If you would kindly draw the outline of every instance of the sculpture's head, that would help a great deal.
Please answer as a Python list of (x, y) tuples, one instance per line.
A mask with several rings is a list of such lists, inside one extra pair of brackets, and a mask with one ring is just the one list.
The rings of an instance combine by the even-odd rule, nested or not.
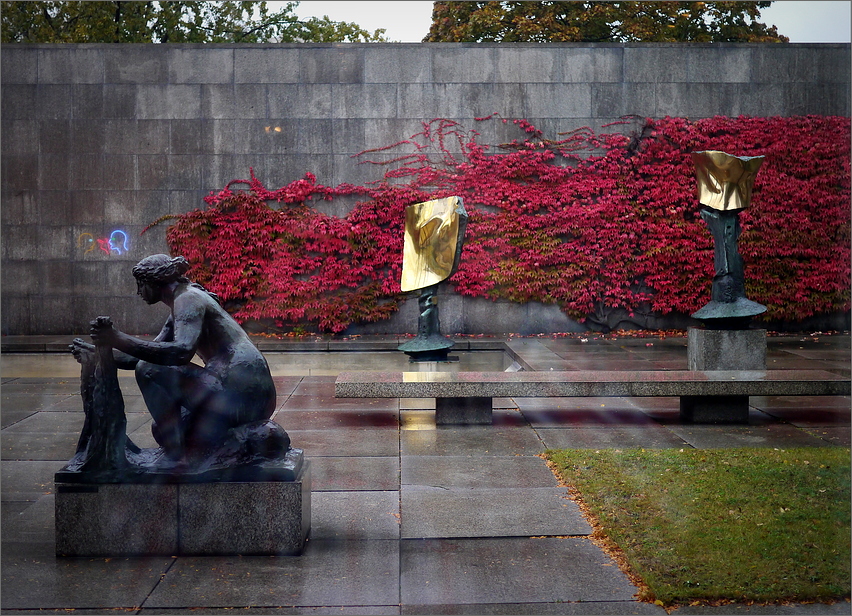
[(184, 275), (189, 270), (189, 264), (184, 257), (178, 256), (173, 258), (163, 254), (148, 256), (133, 267), (132, 272), (137, 282), (137, 292), (147, 303), (152, 304), (156, 303), (162, 299), (161, 294), (162, 287), (173, 282), (188, 282)]

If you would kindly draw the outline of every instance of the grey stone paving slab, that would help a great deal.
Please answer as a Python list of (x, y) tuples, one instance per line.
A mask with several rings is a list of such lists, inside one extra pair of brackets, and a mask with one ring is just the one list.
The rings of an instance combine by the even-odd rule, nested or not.
[(848, 409), (821, 408), (801, 408), (797, 409), (786, 407), (760, 406), (761, 411), (774, 418), (798, 427), (809, 427), (845, 425), (850, 425), (850, 413)]
[(291, 395), (301, 381), (302, 377), (273, 376), (273, 382), (274, 382), (279, 402), (283, 401), (287, 396)]
[(415, 486), (403, 486), (401, 490), (402, 526), (402, 537), (408, 539), (494, 537), (589, 535), (592, 530), (580, 512), (577, 504), (569, 499), (566, 488), (521, 488), (501, 489), (473, 488), (446, 488)]
[(341, 411), (337, 410), (319, 411), (307, 411), (279, 410), (271, 417), (286, 430), (295, 429), (332, 429), (336, 430), (381, 429), (391, 429), (395, 430), (399, 428), (399, 411)]
[(653, 425), (638, 427), (607, 427), (599, 428), (587, 426), (568, 428), (538, 428), (537, 433), (548, 448), (575, 448), (582, 449), (647, 447), (645, 448), (667, 448), (684, 447), (686, 444), (684, 440), (663, 427)]
[(369, 429), (359, 430), (354, 435), (352, 431), (332, 430), (303, 430), (295, 428), (286, 430), (293, 446), (304, 450), (311, 456), (371, 456), (378, 457), (399, 455), (399, 437), (396, 431), (381, 429)]
[(3, 608), (45, 608), (50, 609), (75, 608), (85, 612), (90, 609), (105, 608), (131, 608), (142, 604), (172, 564), (172, 558), (59, 558), (55, 556), (53, 541), (40, 543), (24, 542), (4, 542), (2, 553), (2, 583), (0, 587)]
[(312, 466), (312, 491), (379, 491), (398, 490), (400, 473), (399, 468), (399, 459), (395, 457), (313, 457), (309, 456)]
[(54, 474), (61, 469), (64, 463), (56, 461), (3, 461), (0, 465), (0, 484), (2, 488), (0, 495), (3, 501), (36, 501), (44, 495), (54, 491)]
[(38, 412), (37, 410), (24, 408), (11, 408), (4, 403), (6, 402), (0, 402), (0, 427), (5, 428), (14, 424)]
[(403, 486), (430, 486), (442, 488), (548, 488), (557, 486), (554, 476), (542, 459), (534, 456), (401, 456), (401, 482)]
[(45, 543), (53, 541), (55, 534), (54, 513), (55, 495), (51, 494), (43, 496), (34, 502), (29, 501), (23, 502), (6, 501), (2, 503), (2, 541)]
[(316, 541), (321, 540), (399, 540), (400, 534), (399, 491), (370, 491), (358, 492), (348, 491), (346, 492), (314, 492), (312, 496), (310, 540)]
[(31, 412), (48, 409), (53, 409), (64, 402), (71, 401), (79, 403), (81, 409), (80, 397), (66, 394), (30, 393), (14, 393), (7, 390), (8, 386), (3, 386), (3, 391), (0, 395), (0, 405), (3, 415), (8, 411), (18, 413), (26, 411)]
[(21, 432), (7, 436), (4, 431), (4, 436), (2, 440), (2, 460), (54, 460), (60, 462), (69, 460), (74, 456), (80, 432), (67, 432), (45, 433)]
[(340, 411), (344, 410), (355, 411), (395, 411), (399, 408), (397, 400), (393, 398), (335, 398), (332, 390), (331, 394), (323, 396), (303, 395), (291, 395), (280, 407), (281, 411), (300, 410), (335, 410)]
[(400, 578), (402, 604), (491, 604), (573, 601), (630, 601), (637, 590), (612, 561), (586, 538), (515, 538), (511, 539), (439, 539), (402, 541), (400, 551)]
[(661, 607), (651, 604), (632, 601), (611, 601), (593, 602), (536, 603), (512, 603), (445, 605), (403, 605), (401, 615), (498, 615), (543, 616), (576, 615), (580, 616), (631, 615), (663, 615), (667, 612)]
[(309, 541), (302, 555), (298, 557), (225, 557), (179, 558), (143, 604), (145, 608), (171, 608), (241, 606), (273, 607), (288, 606), (399, 606), (399, 541)]
[(544, 450), (541, 441), (532, 429), (525, 427), (503, 427), (493, 426), (470, 426), (452, 427), (442, 426), (433, 430), (403, 430), (400, 434), (400, 449), (403, 456), (495, 456), (534, 455)]
[(744, 426), (686, 425), (670, 425), (669, 429), (692, 446), (699, 449), (741, 447), (776, 447), (780, 448), (832, 446), (828, 442), (787, 424), (767, 424), (769, 425)]
[[(242, 614), (251, 615), (306, 615), (379, 616), (392, 616), (400, 614), (400, 606), (333, 606), (311, 607), (306, 606), (302, 607), (248, 607), (204, 608), (203, 615), (216, 615), (220, 614), (233, 616)], [(198, 615), (200, 611), (196, 608), (182, 609), (163, 609), (149, 608), (135, 612), (141, 615), (160, 615), (164, 616), (181, 615)]]
[[(588, 427), (643, 426), (651, 426), (655, 424), (654, 420), (647, 414), (637, 409), (620, 406), (601, 406), (597, 409), (589, 408), (556, 408), (522, 409), (523, 414), (532, 427), (577, 427), (584, 426)], [(610, 403), (600, 403), (606, 405)]]
[(33, 379), (18, 378), (11, 382), (3, 384), (3, 394), (32, 394), (43, 395), (47, 394), (56, 395), (70, 395), (79, 397), (80, 393), (80, 383), (79, 379), (55, 379), (51, 378)]
[(848, 426), (823, 426), (810, 428), (806, 428), (806, 432), (833, 445), (844, 447), (850, 447), (852, 444), (852, 427)]

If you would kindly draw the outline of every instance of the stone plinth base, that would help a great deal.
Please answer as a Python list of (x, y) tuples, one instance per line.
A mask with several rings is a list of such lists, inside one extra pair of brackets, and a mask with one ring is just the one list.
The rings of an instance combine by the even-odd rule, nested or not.
[(721, 330), (689, 328), (687, 341), (688, 345), (687, 355), (688, 363), (688, 370), (706, 371), (715, 370), (765, 370), (767, 346), (766, 339), (766, 330)]
[[(766, 330), (728, 330), (689, 328), (688, 333), (688, 370), (699, 371), (738, 370), (761, 371), (766, 370)], [(721, 396), (681, 396), (680, 401), (680, 415), (682, 420), (697, 423), (748, 423), (749, 396)]]
[(492, 397), (437, 397), (436, 402), (436, 425), (464, 424), (487, 425), (492, 425)]
[(749, 411), (749, 396), (680, 396), (680, 416), (683, 421), (695, 423), (748, 423)]
[(124, 483), (100, 484), (57, 483), (55, 506), (56, 532), (56, 555), (63, 556), (217, 555), (296, 555), (301, 553), (310, 528), (310, 463), (306, 460), (295, 481), (188, 483), (173, 484), (155, 483), (138, 484)]

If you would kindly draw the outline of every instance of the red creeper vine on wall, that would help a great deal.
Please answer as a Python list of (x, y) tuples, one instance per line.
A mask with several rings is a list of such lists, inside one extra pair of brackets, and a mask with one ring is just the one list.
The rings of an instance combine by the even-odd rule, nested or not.
[[(741, 215), (744, 231), (738, 246), (745, 261), (747, 297), (769, 307), (765, 319), (791, 321), (850, 308), (850, 118), (808, 116), (789, 118), (718, 117), (694, 121), (678, 118), (646, 120), (634, 136), (581, 129), (549, 139), (527, 120), (514, 120), (523, 136), (509, 143), (489, 146), (478, 143), (481, 133), (444, 118), (423, 123), (422, 131), (399, 143), (359, 154), (362, 163), (387, 165), (383, 179), (367, 186), (318, 184), (312, 174), (276, 190), (268, 190), (253, 174), (205, 197), (207, 208), (157, 220), (176, 219), (166, 233), (171, 252), (184, 255), (193, 266), (189, 275), (218, 294), (239, 322), (281, 331), (297, 327), (339, 333), (352, 323), (386, 319), (399, 307), (404, 208), (416, 202), (453, 195), (462, 196), (470, 216), (460, 270), (449, 282), (463, 295), (558, 304), (566, 314), (581, 321), (605, 309), (649, 310), (658, 314), (694, 312), (708, 301), (713, 268), (712, 238), (697, 213), (695, 182), (689, 152), (713, 148), (741, 156), (766, 156), (756, 180), (752, 206)], [(360, 201), (345, 218), (330, 217), (309, 206), (311, 201), (355, 195)], [(509, 123), (494, 115), (476, 120)], [(381, 163), (368, 158), (380, 153)]]

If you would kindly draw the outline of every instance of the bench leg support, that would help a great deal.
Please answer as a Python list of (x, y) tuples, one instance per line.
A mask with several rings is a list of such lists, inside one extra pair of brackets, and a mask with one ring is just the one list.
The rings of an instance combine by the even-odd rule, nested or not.
[(492, 425), (492, 397), (445, 397), (436, 399), (436, 425), (443, 425), (466, 424), (485, 425)]
[(680, 396), (680, 417), (682, 421), (696, 423), (736, 423), (747, 424), (749, 416), (749, 396)]

